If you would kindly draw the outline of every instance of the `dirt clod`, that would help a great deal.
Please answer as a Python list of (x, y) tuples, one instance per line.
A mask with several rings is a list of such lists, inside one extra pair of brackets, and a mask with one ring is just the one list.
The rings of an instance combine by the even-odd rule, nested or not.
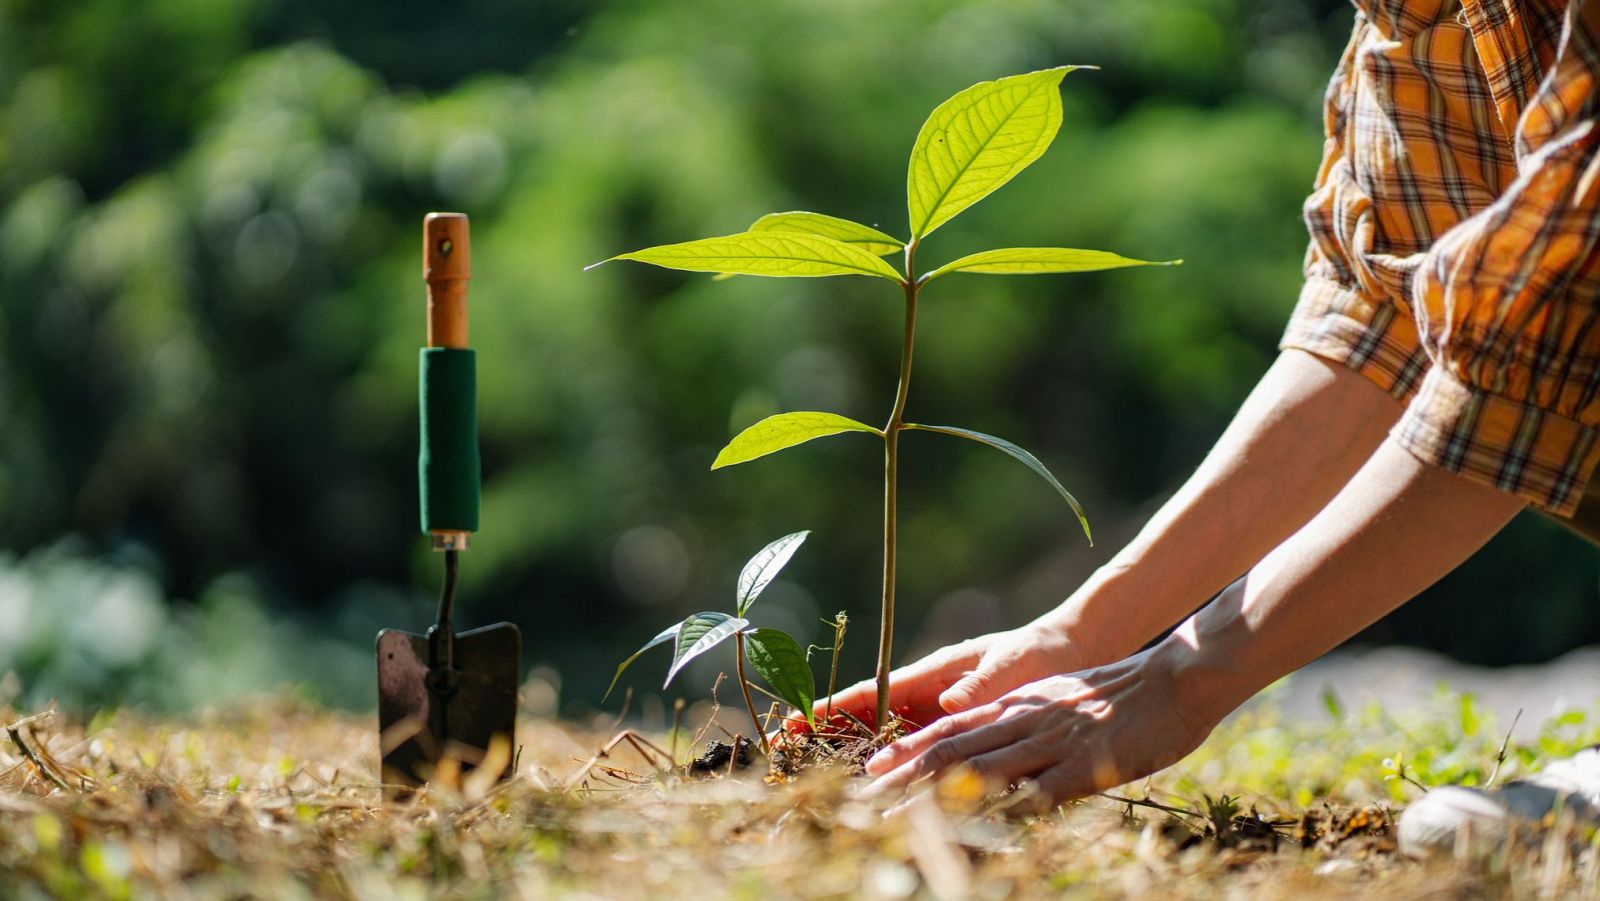
[(734, 746), (721, 740), (711, 740), (707, 746), (705, 752), (691, 762), (689, 769), (690, 776), (705, 777), (727, 773), (731, 761), (734, 768), (739, 769), (747, 768), (751, 764), (750, 743), (737, 739), (737, 753)]

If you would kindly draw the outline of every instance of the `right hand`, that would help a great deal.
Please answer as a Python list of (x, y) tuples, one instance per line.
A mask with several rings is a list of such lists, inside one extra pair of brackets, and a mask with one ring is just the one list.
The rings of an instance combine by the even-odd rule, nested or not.
[[(1076, 672), (1094, 664), (1061, 631), (1048, 627), (1033, 625), (984, 635), (947, 646), (914, 663), (891, 671), (889, 709), (917, 727), (926, 727), (943, 716), (989, 703), (1021, 686), (1049, 676)], [(875, 678), (860, 682), (834, 696), (835, 715), (841, 710), (875, 727), (877, 694)], [(820, 720), (827, 706), (824, 698), (813, 707)]]

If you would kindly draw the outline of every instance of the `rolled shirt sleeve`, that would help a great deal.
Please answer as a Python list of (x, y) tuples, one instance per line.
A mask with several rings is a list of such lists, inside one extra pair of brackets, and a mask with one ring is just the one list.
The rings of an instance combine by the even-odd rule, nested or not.
[[(1386, 42), (1386, 36), (1375, 32), (1364, 13), (1358, 13), (1352, 35), (1329, 83), (1324, 104), (1325, 145), (1314, 188), (1304, 205), (1303, 214), (1310, 238), (1304, 264), (1304, 286), (1278, 346), (1305, 351), (1355, 370), (1403, 403), (1414, 397), (1428, 364), (1413, 317), (1392, 273), (1380, 263), (1385, 257), (1371, 253), (1378, 242), (1392, 240), (1380, 224), (1373, 198), (1354, 168), (1360, 140), (1356, 106), (1362, 78), (1362, 60), (1374, 42)], [(1400, 240), (1426, 241), (1428, 236), (1407, 235)]]
[[(1519, 496), (1553, 515), (1568, 517), (1577, 509), (1600, 457), (1600, 251), (1600, 139), (1596, 87), (1600, 66), (1600, 3), (1575, 0), (1567, 7), (1553, 59), (1540, 61), (1546, 74), (1526, 98), (1496, 96), (1503, 117), (1514, 110), (1517, 177), (1496, 201), (1440, 236), (1415, 268), (1409, 289), (1421, 344), (1432, 363), (1393, 434), (1416, 458)], [(1478, 48), (1492, 85), (1509, 64), (1528, 61), (1504, 59), (1505, 46), (1479, 40)]]

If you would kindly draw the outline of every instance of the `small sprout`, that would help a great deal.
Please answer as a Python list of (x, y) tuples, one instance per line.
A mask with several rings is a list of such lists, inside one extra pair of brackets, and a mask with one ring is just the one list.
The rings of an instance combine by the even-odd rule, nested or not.
[(809, 723), (813, 723), (814, 683), (805, 651), (791, 635), (771, 627), (751, 629), (745, 615), (810, 534), (805, 530), (778, 538), (759, 551), (744, 565), (736, 585), (735, 615), (714, 611), (696, 613), (662, 631), (618, 665), (606, 697), (610, 694), (625, 669), (645, 651), (672, 640), (675, 652), (663, 688), (667, 687), (687, 663), (732, 637), (736, 642), (735, 662), (742, 694), (764, 751), (768, 747), (743, 670), (746, 659), (780, 699), (799, 710)]

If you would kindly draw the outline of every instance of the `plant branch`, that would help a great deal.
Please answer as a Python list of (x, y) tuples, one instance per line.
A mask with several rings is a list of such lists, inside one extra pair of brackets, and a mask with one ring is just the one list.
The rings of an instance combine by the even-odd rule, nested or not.
[(1485, 790), (1493, 786), (1500, 772), (1502, 766), (1507, 756), (1510, 741), (1520, 720), (1523, 710), (1519, 708), (1496, 756), (1495, 763), (1492, 771), (1484, 785)]
[(1138, 799), (1105, 793), (1100, 793), (1100, 796), (1117, 803), (1133, 806), (1139, 806), (1164, 812), (1170, 814), (1201, 819), (1205, 819), (1204, 815), (1192, 810), (1163, 804), (1153, 801), (1148, 798)]
[(833, 712), (833, 699), (835, 692), (838, 670), (839, 658), (848, 620), (844, 611), (840, 611), (836, 616), (833, 622), (834, 634), (826, 705), (825, 710), (824, 723), (831, 723)]
[(756, 735), (763, 753), (768, 753), (769, 749), (766, 737), (754, 708), (753, 699), (750, 692), (750, 684), (745, 675), (744, 663), (745, 653), (744, 633), (740, 631), (734, 634), (736, 645), (736, 674), (751, 721), (756, 731)]
[(881, 733), (887, 725), (897, 573), (897, 515), (898, 437), (904, 426), (904, 414), (909, 392), (914, 352), (917, 300), (921, 285), (916, 277), (915, 260), (917, 242), (914, 238), (905, 248), (905, 279), (902, 285), (905, 296), (905, 312), (900, 374), (894, 406), (883, 432), (885, 447), (884, 540), (884, 562), (879, 654), (876, 678), (877, 695), (875, 728)]
[(747, 682), (748, 687), (772, 701), (788, 706), (792, 706), (782, 698), (758, 684), (753, 682)]
[(53, 715), (53, 710), (25, 718), (6, 726), (6, 730), (11, 740), (42, 777), (64, 791), (72, 791), (71, 787), (29, 746), (23, 738), (19, 727)]

